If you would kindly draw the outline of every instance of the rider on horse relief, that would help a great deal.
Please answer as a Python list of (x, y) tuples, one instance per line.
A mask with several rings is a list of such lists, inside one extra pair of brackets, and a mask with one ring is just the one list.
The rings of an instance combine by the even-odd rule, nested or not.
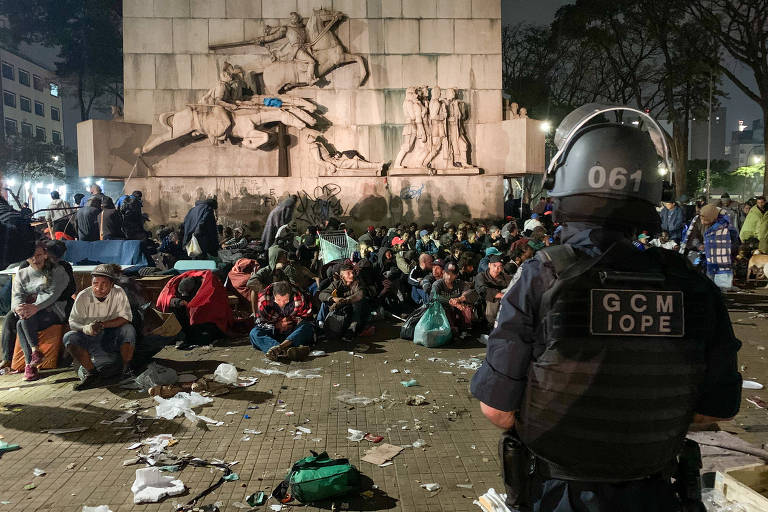
[(271, 27), (267, 25), (265, 29), (265, 35), (256, 39), (257, 44), (263, 46), (267, 43), (283, 41), (281, 45), (274, 45), (270, 50), (273, 59), (282, 62), (289, 62), (296, 61), (306, 64), (307, 74), (307, 83), (314, 84), (317, 80), (315, 69), (316, 61), (310, 53), (309, 39), (301, 15), (296, 12), (291, 12), (289, 23), (285, 26)]

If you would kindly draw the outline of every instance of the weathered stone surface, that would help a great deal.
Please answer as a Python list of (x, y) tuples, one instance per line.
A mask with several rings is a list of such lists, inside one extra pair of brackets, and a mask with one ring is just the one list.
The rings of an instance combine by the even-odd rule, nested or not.
[(448, 54), (453, 53), (454, 47), (454, 21), (446, 19), (428, 19), (419, 21), (420, 37), (420, 52), (430, 54)]
[(124, 116), (125, 122), (152, 125), (154, 116), (154, 90), (148, 90), (126, 89), (124, 97)]
[(402, 89), (392, 90), (383, 91), (385, 100), (386, 124), (401, 125), (405, 123), (405, 117), (403, 109), (403, 103), (405, 99), (405, 90)]
[(226, 15), (226, 4), (225, 0), (190, 0), (191, 16), (195, 18), (224, 18)]
[(211, 19), (209, 22), (209, 45), (239, 41), (244, 40), (244, 23), (243, 19)]
[(472, 112), (470, 118), (471, 122), (476, 123), (498, 123), (502, 121), (502, 99), (501, 90), (472, 90), (470, 102)]
[(244, 39), (250, 40), (260, 36), (264, 36), (264, 28), (266, 23), (269, 23), (265, 20), (259, 19), (244, 19)]
[(477, 164), (484, 169), (487, 174), (514, 174), (531, 173), (542, 174), (545, 169), (545, 135), (541, 128), (541, 121), (529, 119), (518, 119), (497, 123), (476, 125), (476, 146)]
[(360, 68), (356, 65), (346, 65), (335, 69), (326, 75), (326, 79), (333, 84), (333, 87), (338, 90), (355, 90), (359, 89), (359, 85), (362, 78)]
[(387, 19), (384, 22), (385, 52), (388, 54), (415, 54), (419, 52), (419, 20)]
[(436, 84), (437, 79), (437, 65), (438, 57), (434, 56), (416, 55), (403, 55), (403, 82), (405, 86), (428, 85)]
[(190, 17), (190, 4), (189, 0), (154, 0), (154, 17)]
[(382, 5), (381, 0), (367, 0), (367, 19), (378, 18), (382, 18)]
[(319, 90), (317, 94), (317, 102), (329, 110), (324, 114), (325, 118), (335, 125), (344, 126), (350, 124), (350, 120), (355, 119), (355, 108), (356, 104), (355, 99), (356, 94), (352, 91)]
[(139, 54), (126, 54), (124, 57), (124, 85), (126, 89), (153, 89), (156, 87), (155, 76), (155, 55)]
[(303, 17), (308, 18), (312, 13), (314, 9), (326, 8), (328, 9), (332, 8), (333, 0), (298, 0), (297, 7), (298, 7), (298, 11)]
[(172, 42), (172, 26), (171, 19), (161, 18), (125, 18), (124, 23), (123, 50), (125, 54), (132, 53), (172, 53), (173, 49)]
[(455, 52), (459, 54), (501, 54), (501, 24), (500, 20), (487, 20), (483, 19), (463, 20), (455, 20)]
[(134, 150), (142, 145), (151, 134), (151, 126), (147, 124), (139, 124), (102, 120), (88, 120), (77, 124), (78, 158), (78, 169), (80, 177), (90, 177), (94, 176), (110, 178), (126, 178), (130, 176), (136, 161)]
[[(151, 164), (154, 175), (160, 177), (183, 177), (228, 176), (232, 177), (243, 176), (279, 176), (280, 171), (278, 151), (243, 151), (241, 147), (225, 144), (213, 148), (205, 139), (179, 149), (167, 157), (163, 158), (145, 157), (146, 162)], [(177, 180), (177, 184), (184, 183), (184, 180)]]
[(261, 18), (262, 10), (261, 0), (226, 0), (226, 18)]
[(394, 125), (369, 126), (370, 155), (369, 158), (375, 161), (389, 161), (395, 158), (401, 145), (402, 137), (402, 127)]
[(471, 87), (477, 89), (502, 89), (502, 62), (498, 55), (472, 55), (472, 82)]
[(437, 0), (437, 18), (471, 18), (471, 0)]
[(406, 0), (403, 3), (403, 18), (435, 18), (437, 11), (437, 0), (420, 0), (416, 1)]
[(366, 18), (367, 12), (367, 0), (333, 0), (333, 9), (344, 13), (349, 18)]
[(378, 125), (385, 122), (385, 100), (382, 91), (368, 90), (356, 91), (355, 98), (355, 103), (356, 117), (354, 123), (349, 124), (366, 125)]
[(218, 75), (217, 57), (213, 55), (206, 54), (204, 55), (191, 55), (191, 62), (192, 80), (191, 87), (194, 89), (208, 89), (215, 83), (215, 79)]
[(350, 19), (349, 24), (350, 40), (349, 47), (349, 51), (353, 53), (372, 54), (383, 53), (385, 49), (384, 36), (384, 21), (380, 19)]
[[(488, 18), (501, 19), (501, 0), (471, 0), (472, 12), (472, 18)], [(466, 0), (466, 3), (470, 3), (469, 0)]]
[(123, 0), (123, 14), (124, 18), (135, 17), (152, 17), (154, 14), (154, 0)]
[(403, 56), (399, 55), (371, 55), (368, 61), (370, 76), (365, 85), (366, 88), (380, 89), (403, 88), (403, 70), (402, 66), (403, 60)]
[(467, 55), (448, 55), (448, 56), (438, 56), (438, 77), (437, 84), (441, 87), (453, 87), (461, 89), (469, 89), (471, 84), (471, 56)]
[(179, 54), (199, 54), (208, 53), (208, 28), (209, 20), (205, 19), (173, 19), (173, 52)]
[(180, 54), (182, 55), (156, 55), (156, 69), (155, 73), (156, 81), (156, 87), (160, 89), (189, 89), (192, 87), (191, 82), (191, 62), (190, 55)]
[[(291, 11), (292, 12), (297, 11), (297, 0), (262, 0), (262, 18), (288, 18)], [(302, 16), (306, 16), (307, 13), (301, 12)]]
[(398, 18), (402, 17), (402, 0), (379, 0), (381, 3), (381, 14), (383, 18)]

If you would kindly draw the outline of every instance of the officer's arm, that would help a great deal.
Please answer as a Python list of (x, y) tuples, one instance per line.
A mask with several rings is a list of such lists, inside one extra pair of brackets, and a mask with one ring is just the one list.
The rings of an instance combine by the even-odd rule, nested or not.
[(496, 426), (502, 429), (507, 430), (511, 429), (515, 422), (515, 411), (502, 411), (494, 408), (481, 402), (481, 410), (485, 417)]

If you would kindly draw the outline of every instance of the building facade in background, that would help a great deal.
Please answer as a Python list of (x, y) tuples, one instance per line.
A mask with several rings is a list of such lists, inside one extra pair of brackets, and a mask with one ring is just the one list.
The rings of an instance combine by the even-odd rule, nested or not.
[(2, 95), (2, 135), (20, 135), (60, 145), (64, 144), (62, 93), (53, 71), (22, 56), (4, 49), (0, 49), (0, 91)]
[(765, 162), (765, 151), (763, 135), (764, 133), (764, 121), (760, 119), (752, 121), (751, 125), (747, 125), (742, 122), (739, 123), (739, 128), (731, 133), (731, 142), (726, 151), (726, 158), (731, 161), (733, 170), (746, 166), (759, 164)]
[[(711, 160), (722, 160), (726, 159), (727, 131), (726, 129), (727, 117), (726, 107), (720, 107), (714, 111), (711, 126), (711, 137), (709, 145), (709, 153)], [(690, 127), (689, 146), (689, 159), (694, 160), (706, 160), (708, 153), (709, 125), (707, 117), (703, 117), (691, 120)]]

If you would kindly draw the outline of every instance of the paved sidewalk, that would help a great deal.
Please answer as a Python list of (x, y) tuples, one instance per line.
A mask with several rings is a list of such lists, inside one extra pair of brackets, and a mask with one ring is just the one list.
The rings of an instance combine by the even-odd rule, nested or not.
[[(396, 338), (398, 330), (380, 322), (378, 334), (351, 347), (333, 343), (318, 347), (329, 354), (300, 364), (273, 366), (243, 338), (224, 345), (181, 352), (168, 347), (159, 354), (160, 363), (197, 376), (211, 374), (220, 362), (236, 364), (242, 375), (259, 377), (259, 383), (218, 397), (198, 412), (226, 424), (201, 428), (184, 419), (155, 419), (154, 402), (141, 393), (112, 387), (76, 393), (70, 389), (75, 380), (72, 370), (44, 371), (45, 379), (25, 384), (18, 375), (0, 376), (0, 432), (4, 441), (20, 444), (21, 450), (4, 454), (0, 460), (0, 503), (0, 511), (81, 511), (83, 505), (109, 505), (113, 511), (169, 511), (214, 483), (221, 473), (205, 468), (187, 468), (176, 474), (190, 489), (185, 496), (170, 498), (159, 504), (133, 505), (130, 488), (137, 466), (121, 466), (133, 453), (125, 448), (138, 440), (162, 433), (172, 433), (179, 443), (171, 448), (174, 453), (187, 452), (204, 459), (239, 460), (234, 469), (241, 481), (227, 482), (200, 504), (222, 502), (222, 511), (239, 511), (234, 503), (259, 490), (271, 493), (294, 461), (309, 455), (309, 450), (326, 451), (333, 457), (347, 457), (360, 469), (371, 492), (337, 504), (337, 510), (456, 511), (478, 510), (471, 501), (491, 487), (502, 489), (497, 448), (498, 430), (485, 420), (468, 391), (472, 363), (484, 358), (484, 347), (473, 340), (458, 341), (451, 346), (430, 350)], [(731, 295), (735, 331), (744, 343), (740, 358), (745, 377), (766, 383), (768, 372), (765, 348), (768, 344), (768, 294), (759, 293)], [(405, 448), (387, 468), (360, 461), (372, 443), (348, 441), (348, 427), (384, 436), (384, 442), (407, 446), (421, 438), (428, 444), (420, 449)], [(743, 401), (740, 415), (726, 426), (757, 447), (768, 440), (768, 412)], [(104, 425), (102, 420), (114, 420), (124, 412), (121, 406), (137, 399), (148, 409), (141, 414), (149, 418), (135, 423), (147, 431), (138, 433), (132, 423)], [(308, 380), (258, 374), (253, 368), (290, 369), (316, 369), (321, 378)], [(346, 405), (335, 398), (345, 390), (367, 398), (385, 398), (366, 407)], [(82, 432), (54, 435), (40, 433), (43, 428), (90, 427)], [(429, 403), (418, 407), (404, 404), (408, 395), (422, 394)], [(308, 427), (312, 432), (294, 440), (295, 426)], [(744, 397), (757, 396), (768, 402), (767, 391), (745, 391)], [(442, 489), (431, 493), (419, 486), (424, 483), (438, 483)], [(415, 378), (420, 386), (405, 389), (399, 381)], [(245, 442), (243, 429), (264, 431)], [(33, 477), (34, 467), (47, 471), (45, 476)], [(23, 489), (29, 482), (37, 485), (32, 491)], [(472, 484), (472, 489), (458, 488), (457, 484)]]

